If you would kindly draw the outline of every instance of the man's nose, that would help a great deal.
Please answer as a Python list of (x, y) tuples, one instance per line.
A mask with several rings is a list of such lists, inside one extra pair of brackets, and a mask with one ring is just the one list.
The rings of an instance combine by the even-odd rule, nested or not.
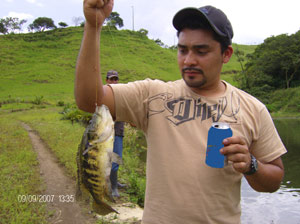
[(197, 62), (195, 54), (193, 52), (189, 52), (186, 56), (184, 62), (184, 64), (188, 66), (195, 65)]

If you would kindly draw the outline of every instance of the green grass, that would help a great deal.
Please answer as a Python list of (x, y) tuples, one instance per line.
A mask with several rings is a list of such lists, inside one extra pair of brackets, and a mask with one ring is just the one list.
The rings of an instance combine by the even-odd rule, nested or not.
[[(64, 29), (58, 29), (50, 31), (37, 33), (0, 35), (0, 68), (1, 72), (0, 79), (0, 102), (9, 99), (18, 99), (28, 101), (32, 100), (36, 97), (43, 97), (49, 103), (55, 104), (62, 99), (66, 102), (73, 102), (74, 99), (73, 94), (75, 67), (83, 33), (83, 28), (79, 27), (72, 27)], [(160, 79), (166, 81), (179, 79), (181, 76), (177, 64), (177, 54), (176, 50), (167, 49), (159, 46), (152, 40), (140, 33), (128, 30), (111, 30), (104, 28), (101, 35), (101, 69), (103, 79), (107, 70), (114, 69), (120, 72), (120, 82), (126, 82), (148, 78), (155, 79)], [(222, 78), (234, 84), (234, 72), (241, 70), (234, 54), (232, 60), (224, 66)], [(247, 53), (252, 52), (256, 46), (236, 45), (232, 46)]]
[[(1, 147), (1, 164), (5, 169), (3, 174), (1, 173), (0, 179), (3, 186), (0, 183), (0, 190), (6, 191), (7, 188), (9, 195), (6, 199), (7, 203), (0, 199), (0, 218), (5, 215), (1, 212), (15, 206), (17, 194), (27, 195), (42, 194), (42, 184), (39, 179), (39, 175), (38, 164), (35, 153), (33, 153), (31, 144), (27, 134), (20, 124), (22, 121), (38, 132), (42, 139), (55, 155), (58, 159), (59, 163), (65, 167), (68, 175), (75, 179), (77, 174), (76, 155), (79, 144), (85, 128), (81, 125), (77, 123), (73, 123), (69, 120), (64, 120), (62, 115), (63, 107), (46, 106), (45, 108), (34, 108), (13, 113), (8, 110), (3, 110), (0, 113), (0, 126), (6, 127), (1, 133), (0, 141), (5, 150), (3, 154)], [(144, 202), (146, 166), (145, 162), (146, 144), (145, 139), (141, 131), (126, 125), (124, 141), (124, 150), (123, 157), (124, 163), (120, 168), (119, 177), (120, 181), (128, 186), (125, 192), (121, 193), (124, 199), (138, 204), (142, 207)], [(11, 178), (5, 180), (5, 175), (15, 169), (20, 160), (24, 163), (15, 174), (22, 178), (11, 182)], [(21, 215), (25, 221), (27, 217), (33, 211), (19, 202), (18, 206), (21, 206), (24, 211)], [(17, 173), (26, 170), (25, 165), (31, 164), (33, 170), (29, 170), (28, 175), (24, 176)], [(48, 215), (44, 213), (44, 207), (43, 210), (37, 213), (36, 220), (41, 220)], [(5, 214), (6, 219), (15, 215), (15, 211)], [(23, 189), (24, 181), (26, 177), (26, 183), (32, 183), (28, 188)], [(17, 149), (26, 152), (27, 154), (20, 153)], [(9, 138), (4, 134), (9, 133)], [(14, 156), (18, 152), (18, 157)], [(14, 157), (14, 161), (10, 158)], [(7, 167), (8, 163), (11, 166)], [(32, 222), (35, 223), (34, 218)]]
[[(229, 62), (230, 63), (224, 64), (222, 72), (228, 74), (233, 74), (242, 70), (236, 54), (234, 53), (233, 54)], [(238, 50), (244, 52), (244, 58), (246, 58), (246, 55), (249, 54), (253, 53), (256, 47), (256, 45), (244, 45), (232, 44), (234, 52), (237, 51)], [(244, 60), (243, 65), (245, 62)]]
[[(77, 26), (65, 29), (58, 29), (42, 33), (19, 34), (0, 36), (0, 138), (0, 223), (44, 223), (47, 215), (43, 204), (33, 203), (29, 204), (17, 202), (17, 195), (26, 195), (41, 194), (43, 187), (39, 175), (38, 164), (26, 131), (21, 127), (20, 122), (25, 122), (38, 132), (41, 137), (51, 149), (71, 177), (76, 178), (76, 158), (77, 148), (82, 136), (84, 129), (83, 125), (62, 119), (63, 108), (55, 105), (74, 104), (73, 87), (76, 61), (82, 39), (83, 29)], [(126, 30), (121, 31), (104, 29), (101, 38), (102, 78), (104, 78), (107, 70), (114, 69), (120, 72), (120, 81), (125, 83), (136, 80), (148, 78), (166, 80), (175, 80), (181, 78), (176, 61), (176, 50), (162, 48), (153, 41), (137, 32)], [(145, 185), (145, 164), (144, 159), (146, 151), (145, 141), (141, 132), (130, 127), (126, 127), (124, 142), (124, 164), (120, 168), (120, 179), (129, 186), (123, 196), (134, 202), (143, 205)], [(229, 63), (225, 65), (221, 77), (234, 85), (238, 85), (234, 78), (241, 69), (235, 54)], [(293, 97), (293, 105), (285, 102), (284, 108), (295, 111), (294, 103), (299, 105), (299, 95), (298, 90), (289, 90), (285, 92), (277, 92), (280, 96), (277, 101), (274, 94), (274, 102), (271, 106), (276, 111), (281, 98), (285, 97), (286, 101)], [(233, 45), (234, 49), (242, 50), (246, 54), (254, 51), (255, 46)]]
[(120, 166), (120, 179), (128, 185), (128, 189), (125, 192), (130, 195), (129, 200), (143, 207), (144, 205), (144, 200), (146, 184), (146, 149), (147, 147), (145, 138), (142, 132), (136, 129), (131, 127), (130, 125), (125, 125), (125, 133), (123, 151), (123, 158), (124, 164)]
[(27, 132), (21, 127), (20, 122), (17, 121), (14, 116), (7, 114), (0, 116), (0, 171), (1, 169), (0, 176), (0, 217), (1, 223), (46, 223), (46, 219), (47, 215), (45, 209), (45, 204), (36, 202), (21, 202), (21, 195), (41, 195), (43, 188), (40, 178), (38, 164), (36, 156), (32, 149), (31, 143)]
[(267, 106), (269, 110), (272, 114), (272, 116), (281, 117), (279, 116), (290, 117), (299, 117), (300, 109), (300, 87), (296, 87), (298, 88), (293, 88), (278, 90), (272, 93), (271, 94), (271, 103), (267, 104)]
[(75, 178), (77, 169), (76, 164), (76, 155), (78, 146), (81, 140), (82, 135), (84, 131), (84, 127), (77, 123), (72, 123), (68, 120), (62, 120), (63, 116), (59, 113), (63, 110), (61, 107), (49, 107), (41, 109), (35, 109), (28, 111), (23, 111), (21, 116), (18, 116), (17, 119), (21, 120), (30, 126), (39, 133), (40, 136), (52, 150), (60, 163), (65, 166), (69, 175)]

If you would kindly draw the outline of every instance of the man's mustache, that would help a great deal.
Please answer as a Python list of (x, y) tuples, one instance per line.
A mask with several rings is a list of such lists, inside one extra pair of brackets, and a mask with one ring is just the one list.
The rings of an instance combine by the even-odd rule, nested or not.
[(185, 73), (186, 71), (193, 72), (197, 72), (201, 74), (204, 74), (203, 70), (197, 68), (187, 67), (182, 69), (182, 73)]

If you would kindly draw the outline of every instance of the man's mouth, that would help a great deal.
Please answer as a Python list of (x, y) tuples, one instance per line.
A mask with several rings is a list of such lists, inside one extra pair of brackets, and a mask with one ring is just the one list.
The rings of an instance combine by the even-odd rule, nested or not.
[(187, 78), (191, 80), (192, 80), (199, 76), (199, 75), (203, 75), (204, 74), (202, 70), (201, 69), (193, 68), (183, 68), (182, 70), (182, 74)]
[(189, 75), (193, 75), (204, 74), (203, 70), (195, 68), (183, 68), (182, 71), (183, 74)]

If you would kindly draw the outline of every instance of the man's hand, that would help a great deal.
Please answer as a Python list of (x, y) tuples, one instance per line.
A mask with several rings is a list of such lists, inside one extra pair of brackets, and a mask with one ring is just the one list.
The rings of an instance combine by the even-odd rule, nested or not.
[[(284, 169), (280, 156), (274, 160), (267, 163), (263, 163), (257, 160), (259, 169), (254, 175), (244, 175), (250, 185), (253, 189), (259, 192), (274, 192), (279, 189), (282, 180), (284, 175)], [(228, 157), (228, 161), (231, 161), (233, 166), (236, 171), (244, 174), (250, 170), (251, 158), (249, 150), (245, 141), (240, 137), (234, 137), (227, 138), (223, 141), (224, 147), (219, 152)]]
[(250, 153), (245, 141), (240, 137), (238, 137), (234, 136), (223, 140), (224, 148), (220, 149), (220, 153), (226, 156), (229, 162), (230, 160), (233, 164), (234, 169), (238, 172), (243, 173), (249, 171), (251, 162), (251, 158)]
[(86, 25), (94, 27), (101, 27), (104, 22), (104, 21), (111, 13), (113, 8), (114, 2), (114, 0), (84, 0), (83, 6), (84, 8), (84, 13), (86, 20)]

